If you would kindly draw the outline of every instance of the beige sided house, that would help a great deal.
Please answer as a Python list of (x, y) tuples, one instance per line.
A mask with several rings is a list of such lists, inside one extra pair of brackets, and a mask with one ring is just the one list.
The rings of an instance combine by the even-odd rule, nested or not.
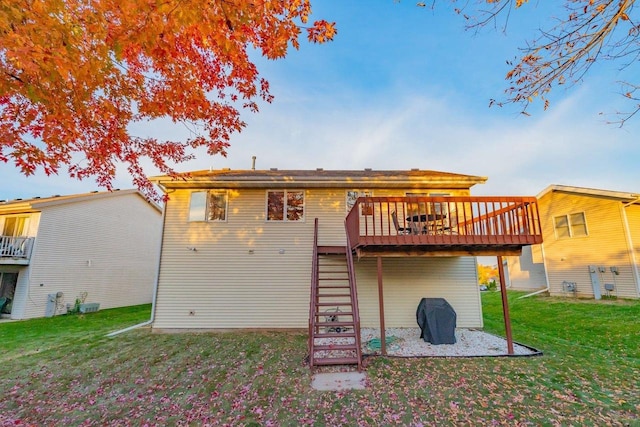
[[(194, 172), (187, 180), (174, 180), (165, 176), (153, 178), (170, 197), (166, 207), (158, 286), (153, 317), (154, 329), (310, 328), (310, 364), (360, 363), (359, 327), (416, 327), (416, 307), (423, 297), (444, 297), (456, 310), (458, 327), (483, 327), (475, 255), (519, 255), (522, 246), (540, 242), (535, 198), (511, 197), (471, 197), (469, 189), (487, 178), (423, 170), (397, 171), (275, 170), (222, 170)], [(341, 349), (358, 352), (352, 357), (323, 358), (318, 352), (324, 350), (320, 339), (333, 336), (352, 337), (356, 342)]]
[(551, 185), (538, 194), (540, 217), (544, 243), (532, 246), (519, 257), (507, 257), (508, 273), (512, 289), (548, 289), (551, 295), (577, 296), (598, 299), (606, 295), (624, 298), (640, 298), (640, 194), (558, 185)]
[(149, 202), (136, 190), (115, 191), (4, 201), (0, 201), (0, 299), (3, 303), (3, 317), (22, 319), (50, 316), (65, 313), (68, 306), (74, 306), (76, 299), (85, 299), (83, 309), (96, 310), (96, 302), (100, 309), (151, 303), (156, 273), (162, 226), (162, 213), (158, 206)]

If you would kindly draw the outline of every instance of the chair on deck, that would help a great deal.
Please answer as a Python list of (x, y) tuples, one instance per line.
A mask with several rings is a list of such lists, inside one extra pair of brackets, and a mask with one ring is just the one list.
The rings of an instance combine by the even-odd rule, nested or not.
[(394, 226), (396, 230), (399, 235), (403, 235), (412, 234), (412, 229), (408, 227), (400, 227), (396, 211), (391, 212), (391, 216)]

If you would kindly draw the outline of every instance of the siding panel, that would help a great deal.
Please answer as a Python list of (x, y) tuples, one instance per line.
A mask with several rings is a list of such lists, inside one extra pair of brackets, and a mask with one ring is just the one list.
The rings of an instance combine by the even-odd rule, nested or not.
[[(230, 192), (227, 222), (187, 222), (190, 191), (180, 190), (171, 193), (166, 209), (166, 220), (154, 328), (307, 328), (308, 320), (314, 218), (319, 217), (319, 244), (324, 245), (345, 245), (344, 221), (346, 189), (305, 189), (305, 221), (293, 223), (265, 222), (266, 191), (244, 189)], [(390, 299), (387, 317), (390, 326), (415, 326), (415, 310), (421, 296), (445, 296), (459, 311), (459, 326), (481, 326), (482, 322), (476, 278), (475, 259), (468, 258), (429, 259), (388, 259), (388, 268), (385, 272), (385, 287)], [(377, 284), (375, 260), (362, 260), (356, 264), (360, 304), (368, 325), (377, 326)], [(376, 191), (375, 195), (404, 195), (404, 191), (385, 192)], [(371, 295), (371, 290), (375, 290), (375, 299)], [(407, 313), (413, 311), (413, 318)]]
[(60, 204), (43, 208), (29, 271), (27, 292), (19, 297), (25, 302), (24, 318), (43, 317), (48, 294), (60, 292), (64, 294), (61, 305), (72, 304), (83, 291), (87, 293), (87, 302), (99, 302), (101, 309), (141, 304), (151, 302), (156, 272), (161, 229), (161, 213), (135, 193), (109, 197), (102, 197), (81, 202)]
[[(593, 292), (588, 265), (604, 266), (607, 271), (599, 274), (601, 283), (615, 283), (618, 297), (635, 298), (637, 294), (630, 256), (627, 245), (621, 208), (621, 202), (601, 197), (595, 197), (557, 192), (550, 192), (539, 202), (543, 227), (544, 244), (551, 294), (562, 294), (562, 281), (576, 282), (578, 295), (593, 298)], [(588, 229), (588, 236), (560, 239), (555, 238), (553, 223), (553, 216), (584, 212)], [(609, 271), (611, 266), (618, 267), (620, 274), (616, 276)], [(602, 288), (602, 295), (606, 294)]]

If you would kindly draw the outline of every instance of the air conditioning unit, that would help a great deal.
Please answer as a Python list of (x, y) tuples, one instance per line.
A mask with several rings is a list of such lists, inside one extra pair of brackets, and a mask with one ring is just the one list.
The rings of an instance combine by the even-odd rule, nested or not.
[(577, 287), (576, 282), (563, 281), (562, 284), (563, 293), (564, 292), (569, 292), (574, 293), (577, 291)]
[(79, 304), (79, 312), (82, 313), (86, 313), (97, 312), (99, 309), (99, 303), (81, 303), (83, 304)]

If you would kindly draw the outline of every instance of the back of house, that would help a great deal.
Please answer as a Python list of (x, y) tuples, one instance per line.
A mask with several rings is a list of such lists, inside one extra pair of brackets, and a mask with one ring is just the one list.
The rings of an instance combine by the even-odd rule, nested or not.
[(22, 319), (57, 315), (76, 309), (80, 303), (91, 304), (92, 310), (151, 303), (156, 274), (162, 223), (161, 208), (147, 201), (136, 189), (109, 192), (97, 192), (64, 196), (39, 197), (0, 202), (0, 276), (1, 280), (0, 297), (4, 298), (3, 317)]
[(512, 288), (519, 289), (544, 288), (548, 285), (551, 295), (596, 298), (608, 296), (624, 298), (640, 298), (640, 195), (632, 193), (557, 185), (551, 185), (541, 192), (538, 197), (544, 244), (533, 246), (520, 257), (510, 257), (507, 261)]
[[(385, 300), (384, 313), (387, 327), (416, 327), (416, 308), (423, 297), (445, 298), (458, 313), (458, 327), (482, 327), (482, 314), (473, 246), (450, 245), (452, 241), (486, 242), (477, 236), (463, 235), (474, 227), (471, 210), (465, 211), (465, 203), (487, 206), (488, 202), (468, 202), (471, 187), (486, 180), (482, 177), (423, 170), (397, 171), (272, 170), (221, 170), (194, 172), (187, 179), (173, 180), (168, 177), (151, 178), (168, 194), (153, 326), (157, 329), (168, 329), (307, 328), (309, 320), (310, 288), (313, 272), (314, 237), (322, 247), (346, 247), (345, 218), (350, 212), (363, 246), (353, 243), (355, 274), (362, 327), (377, 327), (381, 316), (381, 296)], [(521, 245), (511, 236), (510, 253), (519, 252)], [(383, 271), (378, 266), (378, 257), (383, 257)], [(384, 295), (380, 295), (380, 281), (384, 281)], [(527, 227), (512, 227), (516, 234)], [(316, 217), (318, 221), (317, 236), (313, 230)]]

